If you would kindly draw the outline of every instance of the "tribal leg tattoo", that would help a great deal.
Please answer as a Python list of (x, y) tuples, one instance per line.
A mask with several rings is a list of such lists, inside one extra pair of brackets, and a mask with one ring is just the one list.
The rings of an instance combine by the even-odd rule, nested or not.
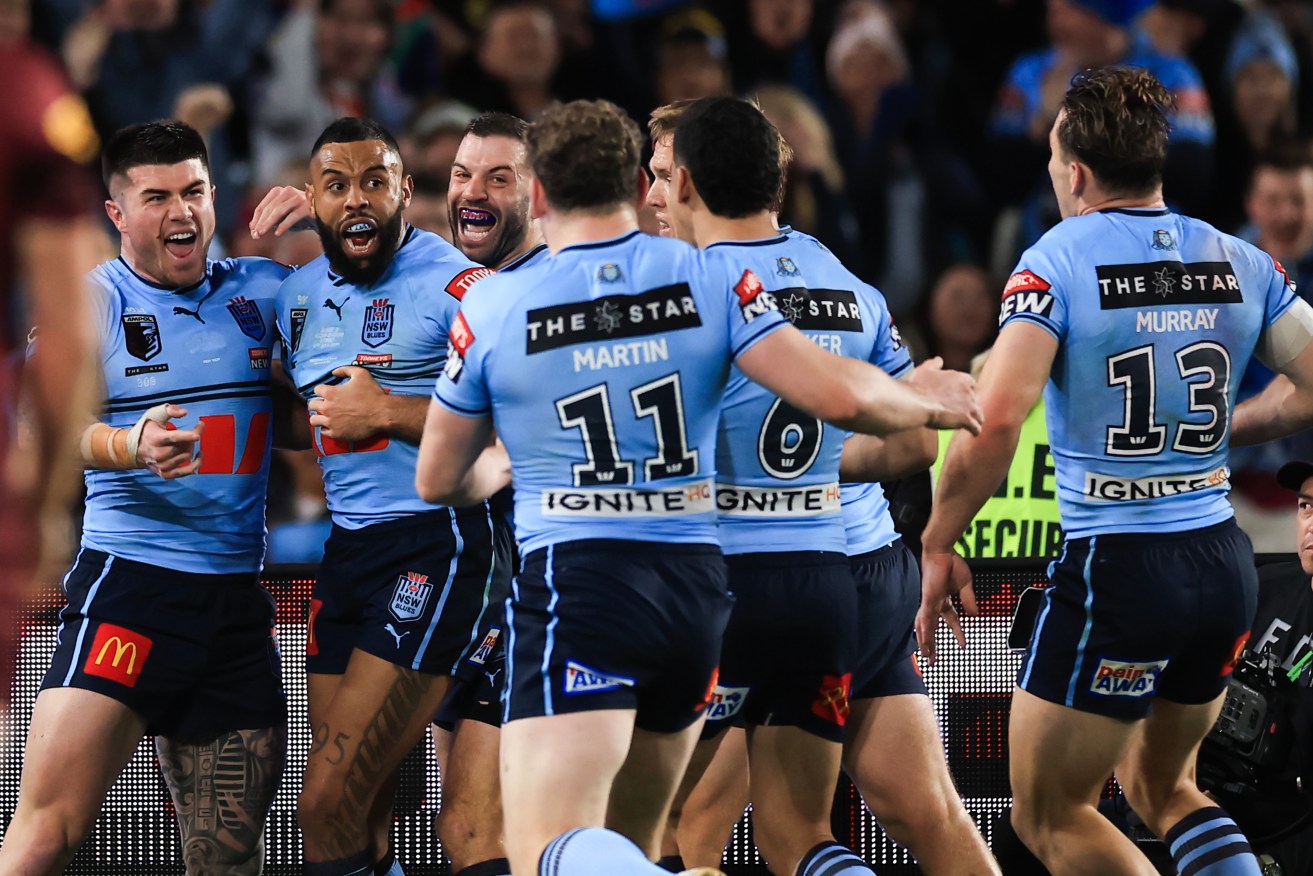
[(173, 799), (182, 843), (182, 855), (188, 876), (258, 876), (262, 871), (264, 855), (263, 827), (283, 772), (286, 756), (286, 729), (281, 727), (226, 732), (213, 739), (197, 742), (182, 742), (156, 737), (156, 749), (162, 773)]

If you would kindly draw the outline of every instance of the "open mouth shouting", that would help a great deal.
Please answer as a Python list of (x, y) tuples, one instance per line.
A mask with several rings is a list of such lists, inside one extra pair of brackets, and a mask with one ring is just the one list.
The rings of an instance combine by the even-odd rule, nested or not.
[(165, 250), (173, 257), (181, 260), (189, 258), (196, 253), (199, 235), (195, 229), (172, 232), (165, 237), (164, 244)]
[(340, 227), (344, 251), (349, 257), (362, 258), (372, 255), (378, 249), (379, 230), (377, 221), (364, 217), (357, 218), (353, 217), (344, 221)]
[(498, 217), (490, 211), (472, 208), (461, 208), (458, 215), (458, 233), (464, 243), (471, 246), (477, 247), (487, 242), (498, 222)]

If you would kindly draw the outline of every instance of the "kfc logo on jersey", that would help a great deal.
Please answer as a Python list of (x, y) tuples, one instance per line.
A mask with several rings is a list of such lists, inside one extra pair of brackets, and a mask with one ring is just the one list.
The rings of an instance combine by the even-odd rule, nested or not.
[(445, 287), (445, 291), (458, 300), (462, 300), (470, 287), (483, 278), (495, 273), (495, 271), (486, 267), (480, 266), (465, 270), (456, 275)]
[(734, 687), (715, 684), (706, 711), (707, 721), (727, 720), (738, 714), (746, 701), (750, 687)]
[(258, 341), (262, 340), (266, 332), (265, 323), (257, 302), (247, 299), (243, 295), (230, 300), (226, 307), (242, 332), (253, 340)]
[(762, 281), (752, 270), (746, 269), (734, 287), (734, 290), (738, 297), (740, 309), (745, 322), (751, 322), (757, 317), (767, 312), (778, 310), (776, 302), (772, 294), (765, 291)]
[(1157, 678), (1169, 662), (1168, 660), (1145, 662), (1129, 662), (1110, 660), (1103, 657), (1097, 666), (1090, 685), (1091, 693), (1102, 696), (1117, 696), (1137, 698), (1151, 695), (1155, 693)]
[(106, 678), (131, 688), (136, 686), (153, 643), (151, 639), (133, 631), (110, 623), (102, 623), (98, 628), (83, 668), (86, 674)]
[(635, 683), (634, 679), (618, 676), (611, 676), (572, 660), (567, 660), (565, 666), (564, 693), (571, 696), (616, 690), (622, 687), (633, 687)]
[(395, 306), (387, 299), (375, 299), (366, 309), (361, 333), (362, 342), (371, 347), (377, 347), (391, 340), (393, 333), (393, 329)]
[(413, 572), (408, 572), (399, 577), (388, 610), (400, 622), (412, 621), (420, 617), (434, 587), (428, 580), (428, 576)]
[(999, 318), (1000, 327), (1012, 316), (1020, 314), (1032, 314), (1046, 318), (1051, 315), (1053, 300), (1050, 283), (1028, 270), (1022, 270), (1012, 275), (1005, 286)]
[(444, 373), (453, 383), (457, 382), (463, 370), (465, 354), (475, 339), (462, 313), (458, 313), (452, 325), (449, 335), (448, 353)]

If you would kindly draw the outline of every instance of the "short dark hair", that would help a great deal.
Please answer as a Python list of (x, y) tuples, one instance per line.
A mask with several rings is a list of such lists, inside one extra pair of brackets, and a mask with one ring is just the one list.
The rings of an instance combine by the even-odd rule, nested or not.
[(1313, 144), (1306, 140), (1298, 139), (1291, 140), (1279, 138), (1268, 148), (1257, 154), (1254, 165), (1254, 176), (1261, 170), (1268, 169), (1284, 172), (1293, 172), (1313, 167)]
[(740, 218), (775, 207), (781, 190), (780, 134), (757, 106), (734, 96), (699, 99), (684, 110), (676, 124), (674, 138), (675, 164), (686, 167), (699, 194), (713, 214), (727, 218)]
[(400, 156), (400, 150), (397, 141), (385, 127), (373, 119), (354, 117), (342, 117), (328, 125), (315, 142), (311, 151), (312, 159), (326, 144), (361, 142), (377, 140), (383, 142), (391, 152)]
[(465, 135), (471, 135), (482, 138), (499, 136), (517, 140), (522, 143), (527, 143), (530, 125), (521, 118), (505, 112), (489, 111), (476, 116), (465, 128)]
[(552, 206), (560, 210), (601, 212), (626, 203), (636, 203), (642, 137), (638, 125), (618, 106), (606, 100), (577, 100), (549, 108), (530, 128), (527, 144), (530, 163)]
[(1090, 167), (1102, 187), (1113, 193), (1134, 196), (1151, 192), (1161, 184), (1170, 130), (1168, 114), (1174, 107), (1174, 98), (1161, 82), (1145, 69), (1121, 66), (1107, 66), (1083, 71), (1075, 76), (1061, 106), (1065, 114), (1057, 129), (1058, 141), (1065, 151)]
[(114, 176), (125, 174), (132, 168), (145, 165), (171, 165), (198, 158), (209, 174), (208, 153), (202, 136), (193, 128), (179, 121), (167, 120), (130, 125), (115, 132), (104, 146), (101, 157), (102, 178), (107, 190), (111, 190), (111, 181)]

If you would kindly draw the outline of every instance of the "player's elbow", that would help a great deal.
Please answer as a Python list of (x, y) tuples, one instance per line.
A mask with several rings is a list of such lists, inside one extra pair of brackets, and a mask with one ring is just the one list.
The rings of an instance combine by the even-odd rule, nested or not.
[(416, 490), (421, 499), (428, 503), (440, 505), (451, 505), (460, 487), (461, 479), (455, 476), (455, 473), (446, 471), (440, 466), (426, 466), (421, 463), (417, 470), (415, 481)]

